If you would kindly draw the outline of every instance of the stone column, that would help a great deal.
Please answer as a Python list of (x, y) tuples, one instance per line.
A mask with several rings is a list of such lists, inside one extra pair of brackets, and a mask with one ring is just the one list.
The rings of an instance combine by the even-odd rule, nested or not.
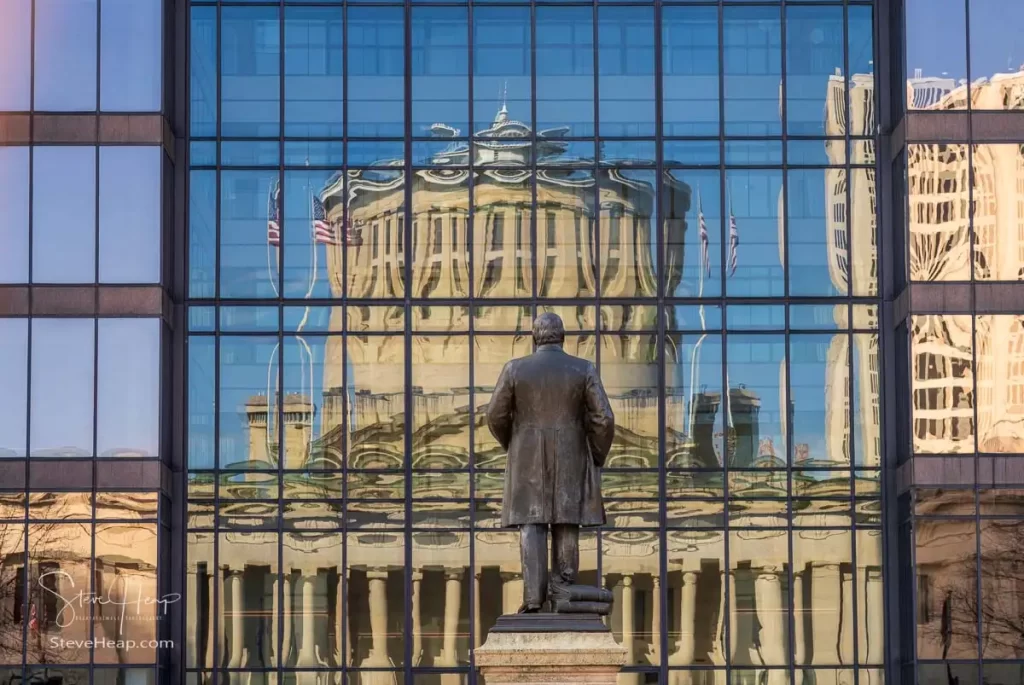
[(651, 645), (648, 651), (649, 664), (653, 665), (659, 665), (661, 658), (660, 650), (661, 646), (661, 594), (660, 575), (656, 572), (652, 577), (651, 629)]
[(729, 641), (729, 648), (730, 662), (735, 664), (737, 659), (739, 641), (738, 637), (739, 617), (737, 597), (736, 576), (734, 570), (727, 573), (729, 593), (728, 611)]
[[(755, 595), (757, 619), (760, 624), (759, 639), (762, 659), (767, 666), (786, 666), (784, 613), (783, 609), (781, 575), (784, 571), (781, 566), (766, 566), (759, 571), (755, 577)], [(783, 669), (768, 670), (768, 685), (785, 685), (788, 681), (788, 672)]]
[[(632, 575), (623, 575), (620, 585), (621, 589), (620, 613), (621, 629), (621, 643), (626, 652), (625, 666), (636, 665), (634, 626), (634, 588)], [(617, 680), (618, 685), (640, 685), (640, 674), (634, 673), (620, 673)]]
[(802, 572), (794, 572), (792, 593), (794, 610), (794, 621), (793, 644), (794, 664), (797, 670), (796, 679), (798, 684), (803, 680), (799, 671), (800, 667), (805, 664), (806, 658), (805, 615), (804, 596), (803, 598), (804, 581)]
[[(837, 650), (840, 634), (838, 602), (842, 591), (839, 574), (839, 565), (834, 563), (813, 563), (811, 567), (811, 599), (810, 603), (812, 652), (811, 657), (811, 664), (835, 664), (840, 662)], [(837, 685), (837, 669), (822, 669), (815, 672), (816, 685)]]
[(447, 569), (446, 577), (443, 648), (440, 658), (435, 662), (440, 666), (458, 666), (457, 649), (458, 626), (461, 602), (462, 569)]
[[(187, 603), (186, 616), (186, 667), (201, 667), (199, 660), (200, 651), (198, 641), (199, 604), (198, 593), (199, 587), (198, 570), (190, 567), (187, 571), (186, 599)], [(15, 593), (11, 592), (3, 599), (4, 610), (8, 615), (13, 616), (13, 605)]]
[(480, 599), (480, 590), (481, 574), (477, 571), (474, 575), (473, 593), (474, 599), (474, 614), (472, 618), (474, 634), (474, 648), (481, 646), (482, 642), (481, 610)]
[(226, 664), (226, 668), (238, 668), (242, 667), (244, 634), (243, 615), (243, 599), (241, 574), (238, 570), (233, 571), (225, 566), (224, 571), (224, 596), (222, 600), (222, 606), (226, 606), (225, 600), (229, 598), (231, 605), (231, 627), (229, 641), (228, 659)]
[[(844, 572), (840, 569), (841, 578), (840, 611), (841, 618), (840, 664), (850, 666), (854, 665), (854, 647), (855, 641), (854, 618), (856, 609), (854, 599), (854, 584), (852, 572)], [(852, 685), (853, 681), (852, 671), (843, 668), (839, 673), (839, 681), (841, 685)]]
[(371, 649), (367, 657), (362, 663), (362, 667), (377, 668), (389, 668), (393, 665), (387, 654), (387, 604), (386, 587), (388, 574), (385, 570), (367, 571), (369, 590), (369, 605), (371, 636)]
[(670, 656), (669, 665), (674, 666), (685, 666), (690, 665), (694, 662), (695, 638), (696, 590), (697, 572), (687, 571), (682, 574), (682, 584), (680, 588), (680, 617), (679, 636), (674, 653)]
[[(291, 628), (292, 610), (292, 588), (291, 579), (288, 574), (281, 574), (275, 576), (272, 586), (272, 631), (273, 656), (270, 662), (274, 667), (287, 665), (291, 644), (292, 632)], [(282, 642), (279, 650), (278, 642), (279, 638)]]
[(412, 665), (417, 666), (421, 662), (423, 649), (422, 642), (421, 589), (423, 575), (422, 571), (414, 569), (411, 575), (412, 591), (411, 609), (412, 615)]
[[(219, 599), (220, 606), (216, 605), (215, 589), (217, 581), (216, 570), (214, 567), (213, 573), (207, 572), (204, 577), (203, 585), (207, 593), (207, 606), (208, 604), (206, 635), (204, 640), (205, 658), (205, 668), (212, 668), (219, 667), (220, 663), (214, 664), (214, 646), (219, 639), (219, 632), (225, 629), (223, 610), (225, 599), (222, 595)], [(221, 663), (224, 655), (220, 655)]]
[(347, 666), (349, 661), (348, 640), (346, 620), (347, 612), (346, 613), (347, 570), (339, 568), (335, 607), (335, 667)]
[(883, 586), (881, 569), (875, 568), (869, 569), (865, 568), (863, 572), (866, 577), (864, 597), (861, 603), (864, 605), (864, 620), (861, 629), (866, 638), (866, 644), (860, 655), (862, 662), (872, 665), (883, 665), (885, 651), (884, 646), (885, 633), (883, 603)]
[(300, 576), (301, 596), (301, 641), (295, 666), (299, 668), (306, 668), (313, 669), (318, 667), (315, 650), (315, 611), (317, 575), (315, 571), (311, 573), (304, 573)]

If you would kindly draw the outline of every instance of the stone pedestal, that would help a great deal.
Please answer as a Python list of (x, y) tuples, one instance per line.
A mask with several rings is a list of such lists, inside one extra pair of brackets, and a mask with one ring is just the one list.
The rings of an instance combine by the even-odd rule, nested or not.
[(475, 651), (476, 663), (488, 685), (569, 685), (576, 684), (615, 685), (619, 671), (626, 661), (626, 650), (614, 640), (611, 633), (597, 615), (526, 614), (500, 617), (483, 645)]

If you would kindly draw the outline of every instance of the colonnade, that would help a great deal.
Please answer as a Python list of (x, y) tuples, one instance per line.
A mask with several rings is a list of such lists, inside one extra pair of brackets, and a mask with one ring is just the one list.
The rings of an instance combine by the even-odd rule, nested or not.
[[(789, 564), (754, 564), (749, 560), (735, 562), (727, 572), (713, 559), (669, 568), (668, 616), (662, 615), (661, 579), (657, 573), (613, 573), (600, 579), (615, 595), (614, 611), (608, 622), (616, 639), (626, 647), (629, 665), (661, 664), (660, 646), (663, 632), (668, 631), (668, 667), (732, 667), (763, 672), (766, 685), (786, 685), (790, 651), (796, 668), (824, 667), (815, 675), (816, 685), (846, 685), (855, 660), (855, 642), (860, 664), (883, 663), (882, 579), (879, 567), (858, 567), (856, 575), (848, 563), (812, 562), (790, 573)], [(331, 568), (327, 573), (309, 568), (282, 575), (266, 573), (270, 615), (266, 617), (253, 592), (243, 587), (244, 569), (224, 568), (215, 576), (191, 568), (188, 577), (188, 645), (190, 665), (213, 667), (212, 640), (218, 622), (222, 632), (220, 662), (226, 669), (321, 669), (345, 666), (361, 669), (400, 669), (405, 639), (389, 642), (398, 625), (404, 625), (403, 606), (392, 606), (400, 577), (384, 568), (359, 569), (366, 579), (366, 602), (346, 588), (350, 579)], [(415, 569), (410, 577), (412, 667), (456, 668), (468, 666), (468, 632), (465, 584), (472, 578), (465, 567)], [(500, 595), (500, 613), (514, 613), (521, 603), (523, 579), (517, 571), (475, 575), (475, 647), (482, 642), (480, 588), (492, 599)], [(424, 570), (443, 573), (443, 634), (428, 634), (424, 614)], [(698, 676), (724, 685), (724, 670), (706, 673), (672, 670), (672, 685), (691, 685)], [(394, 684), (394, 676), (386, 672), (364, 673), (363, 681), (376, 685)], [(298, 685), (323, 685), (324, 671), (297, 674)], [(344, 629), (347, 594), (350, 609), (368, 612)], [(221, 581), (218, 611), (209, 611), (214, 579)], [(639, 685), (643, 676), (627, 672), (620, 677), (621, 685)], [(232, 674), (232, 685), (252, 685), (250, 674)], [(319, 614), (335, 621), (333, 633), (316, 620)], [(425, 654), (425, 638), (434, 641), (433, 654)], [(370, 629), (354, 635), (356, 624)], [(361, 649), (352, 649), (353, 639), (361, 641)]]

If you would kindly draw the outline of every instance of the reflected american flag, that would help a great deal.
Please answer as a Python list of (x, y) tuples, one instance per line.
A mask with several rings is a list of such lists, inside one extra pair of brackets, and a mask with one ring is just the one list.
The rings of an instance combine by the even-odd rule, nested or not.
[(728, 260), (729, 272), (729, 276), (734, 275), (738, 267), (738, 251), (739, 241), (737, 224), (736, 219), (730, 208), (729, 225), (729, 256)]
[(314, 238), (315, 242), (330, 245), (335, 244), (336, 238), (334, 229), (328, 221), (323, 203), (315, 193), (312, 196), (312, 218)]
[(709, 238), (705, 216), (703, 212), (701, 196), (698, 194), (698, 213), (699, 235), (701, 243), (701, 267), (709, 278), (711, 275), (711, 270), (709, 246)]

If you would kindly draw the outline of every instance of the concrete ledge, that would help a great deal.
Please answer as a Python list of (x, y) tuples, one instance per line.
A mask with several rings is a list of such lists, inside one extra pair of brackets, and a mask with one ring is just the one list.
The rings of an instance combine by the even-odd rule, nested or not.
[(627, 654), (625, 648), (615, 642), (610, 631), (599, 632), (515, 633), (510, 632), (490, 633), (484, 645), (474, 651), (476, 664), (489, 685), (567, 685), (589, 683), (604, 685), (615, 685), (620, 669), (625, 663)]

